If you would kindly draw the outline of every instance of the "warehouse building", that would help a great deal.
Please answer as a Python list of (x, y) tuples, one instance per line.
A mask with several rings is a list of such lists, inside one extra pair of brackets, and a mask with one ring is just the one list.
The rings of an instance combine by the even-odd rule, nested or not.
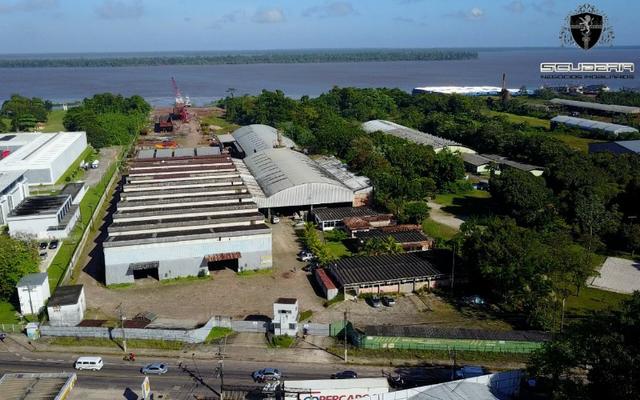
[(358, 175), (348, 170), (348, 166), (334, 156), (322, 156), (314, 160), (319, 165), (334, 178), (350, 189), (354, 192), (353, 205), (355, 208), (369, 204), (371, 196), (373, 191), (373, 187), (368, 177)]
[(544, 168), (534, 165), (514, 161), (500, 155), (484, 154), (462, 154), (463, 161), (465, 166), (465, 170), (474, 174), (484, 175), (489, 174), (492, 167), (495, 173), (500, 175), (500, 171), (506, 168), (512, 168), (531, 173), (533, 176), (541, 176), (544, 172)]
[(409, 293), (424, 288), (432, 288), (449, 282), (449, 274), (443, 272), (441, 268), (436, 265), (436, 258), (431, 256), (431, 252), (424, 252), (404, 253), (395, 255), (363, 256), (344, 258), (328, 266), (327, 270), (332, 279), (343, 292), (358, 295), (368, 293)]
[(638, 133), (638, 129), (628, 126), (604, 122), (581, 118), (560, 115), (551, 119), (551, 128), (554, 129), (560, 125), (576, 128), (589, 131), (601, 131), (615, 135), (618, 135), (622, 133)]
[(318, 208), (313, 211), (313, 218), (319, 229), (326, 231), (345, 226), (345, 220), (348, 221), (354, 217), (366, 222), (369, 228), (387, 226), (393, 223), (393, 214), (382, 214), (375, 211), (368, 207), (336, 207), (334, 208)]
[(0, 134), (0, 150), (2, 154), (0, 161), (0, 172), (8, 172), (23, 171), (30, 185), (41, 184), (54, 184), (68, 170), (87, 148), (86, 132), (59, 132), (57, 133), (28, 133)]
[(29, 194), (28, 182), (25, 176), (26, 171), (22, 170), (14, 170), (16, 171), (0, 172), (0, 225), (6, 225), (6, 219), (10, 212), (16, 208)]
[(589, 143), (589, 153), (606, 152), (610, 152), (614, 154), (640, 154), (640, 140), (630, 140), (626, 141), (620, 141), (597, 143)]
[(363, 123), (361, 126), (366, 133), (381, 132), (419, 144), (430, 146), (437, 152), (447, 149), (452, 152), (467, 153), (475, 153), (475, 151), (454, 141), (426, 133), (390, 121), (382, 120), (373, 120)]
[(243, 160), (237, 160), (236, 164), (245, 164), (238, 169), (244, 169), (249, 174), (243, 174), (259, 208), (263, 209), (286, 208), (299, 209), (321, 205), (353, 205), (355, 196), (354, 191), (337, 180), (312, 159), (301, 153), (285, 148), (274, 148), (260, 151), (247, 157)]
[(228, 267), (238, 271), (271, 268), (271, 232), (264, 222), (264, 216), (258, 212), (258, 207), (230, 157), (222, 154), (209, 154), (211, 148), (197, 148), (143, 153), (130, 163), (112, 224), (108, 228), (108, 239), (103, 243), (106, 284), (133, 282), (136, 278), (151, 277), (158, 279), (205, 275), (211, 270)]
[(590, 102), (572, 100), (566, 99), (555, 98), (550, 100), (550, 103), (570, 110), (581, 111), (588, 111), (595, 114), (603, 114), (607, 115), (614, 114), (625, 114), (640, 115), (640, 107), (625, 106), (605, 104)]
[(10, 236), (20, 236), (25, 235), (41, 239), (62, 239), (67, 237), (75, 225), (80, 216), (80, 211), (79, 204), (74, 202), (74, 196), (68, 193), (63, 193), (59, 195), (37, 196), (27, 197), (7, 215), (6, 220), (9, 230)]

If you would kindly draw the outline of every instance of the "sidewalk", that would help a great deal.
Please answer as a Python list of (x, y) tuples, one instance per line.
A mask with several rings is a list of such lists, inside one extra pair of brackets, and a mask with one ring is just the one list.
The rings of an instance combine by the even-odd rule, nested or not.
[[(263, 334), (242, 333), (237, 335), (225, 345), (224, 351), (226, 360), (266, 362), (315, 363), (327, 364), (343, 362), (341, 358), (326, 351), (329, 344), (326, 337), (308, 337), (306, 341), (300, 341), (295, 348), (273, 348), (267, 347)], [(12, 352), (47, 352), (64, 353), (68, 355), (92, 354), (111, 355), (123, 355), (123, 350), (117, 347), (87, 346), (64, 346), (48, 344), (41, 340), (31, 341), (24, 335), (12, 334), (4, 342), (8, 344), (13, 343)], [(216, 360), (219, 347), (216, 343), (209, 345), (197, 345), (193, 348), (188, 348), (181, 350), (151, 349), (139, 348), (132, 349), (138, 357), (158, 357), (179, 359), (185, 357), (203, 360)]]

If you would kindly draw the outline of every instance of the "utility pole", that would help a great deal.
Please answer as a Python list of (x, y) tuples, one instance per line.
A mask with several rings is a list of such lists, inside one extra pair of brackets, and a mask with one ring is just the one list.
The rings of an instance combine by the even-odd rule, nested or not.
[(29, 300), (30, 307), (31, 313), (32, 316), (34, 313), (32, 301), (31, 292), (32, 287), (31, 285), (27, 285)]
[(562, 302), (562, 308), (561, 319), (561, 323), (560, 332), (564, 331), (563, 330), (565, 314), (565, 305), (566, 297), (563, 297)]
[(451, 287), (452, 291), (454, 287), (455, 269), (455, 254), (456, 256), (455, 249), (455, 242), (453, 242), (452, 245), (452, 260), (451, 279)]
[(123, 342), (123, 351), (127, 354), (126, 335), (124, 325), (125, 318), (122, 304), (121, 302), (118, 306), (120, 317), (122, 334)]
[(348, 334), (347, 336), (348, 322), (348, 310), (344, 310), (344, 326), (343, 330), (344, 332), (344, 362), (348, 364), (347, 344), (347, 340)]

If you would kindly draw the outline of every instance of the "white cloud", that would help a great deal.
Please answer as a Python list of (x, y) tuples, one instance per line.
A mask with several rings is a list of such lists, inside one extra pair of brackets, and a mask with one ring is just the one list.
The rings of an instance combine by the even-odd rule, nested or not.
[(11, 2), (4, 2), (0, 3), (0, 14), (4, 14), (18, 12), (31, 12), (45, 10), (54, 8), (58, 6), (58, 0), (18, 0)]
[(470, 10), (466, 11), (461, 10), (453, 13), (446, 14), (445, 16), (454, 18), (465, 19), (471, 21), (475, 21), (483, 19), (485, 16), (484, 10), (478, 7), (474, 7)]
[(523, 12), (525, 8), (525, 6), (522, 1), (518, 0), (515, 0), (505, 5), (505, 9), (510, 12), (514, 13), (519, 14)]
[(257, 23), (280, 23), (285, 21), (285, 17), (282, 9), (278, 8), (270, 8), (268, 9), (262, 9), (256, 12), (253, 17), (252, 20)]
[(100, 18), (107, 19), (136, 19), (141, 17), (144, 13), (144, 6), (141, 0), (133, 0), (129, 2), (114, 0), (105, 0), (101, 5), (96, 8), (96, 13)]
[(319, 17), (323, 18), (332, 17), (340, 17), (357, 14), (351, 3), (344, 1), (336, 1), (338, 2), (325, 3), (324, 5), (316, 6), (308, 8), (303, 11), (302, 15), (308, 17)]

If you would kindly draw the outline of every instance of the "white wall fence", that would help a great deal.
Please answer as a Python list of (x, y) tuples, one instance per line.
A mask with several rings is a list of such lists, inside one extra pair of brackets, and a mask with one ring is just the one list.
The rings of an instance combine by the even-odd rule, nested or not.
[[(217, 327), (229, 328), (236, 332), (259, 333), (267, 333), (270, 329), (270, 322), (264, 321), (256, 321), (234, 320), (230, 317), (222, 316), (214, 316), (203, 326), (196, 329), (187, 330), (124, 328), (124, 334), (127, 339), (161, 340), (170, 341), (178, 341), (188, 343), (200, 343), (204, 342), (212, 328)], [(89, 327), (55, 327), (47, 325), (42, 325), (40, 331), (42, 336), (75, 337), (90, 337), (112, 339), (123, 339), (123, 328)], [(314, 323), (309, 325), (308, 334), (318, 336), (329, 336), (329, 324), (320, 324)]]

